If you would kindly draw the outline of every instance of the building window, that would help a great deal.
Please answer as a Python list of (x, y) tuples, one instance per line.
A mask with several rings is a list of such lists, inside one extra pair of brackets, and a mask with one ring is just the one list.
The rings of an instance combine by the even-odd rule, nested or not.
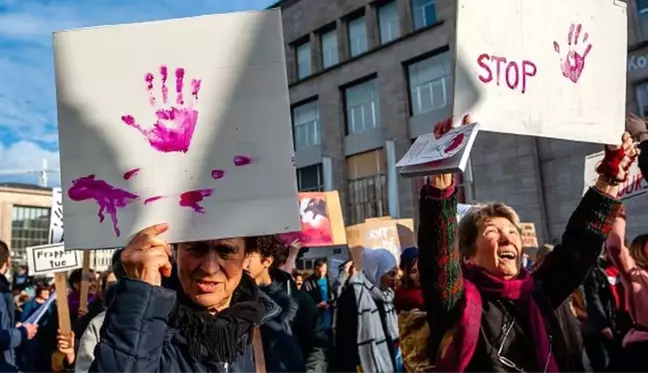
[(26, 253), (25, 248), (27, 247), (48, 244), (49, 238), (50, 209), (46, 208), (25, 206), (14, 206), (12, 212), (12, 225), (11, 248), (16, 260), (21, 262), (26, 260)]
[(350, 87), (345, 90), (346, 122), (347, 134), (362, 132), (369, 129), (378, 127), (380, 125), (379, 116), (378, 96), (375, 84), (375, 78), (366, 82)]
[(648, 40), (648, 0), (637, 0), (638, 13), (640, 26), (642, 35), (644, 40)]
[(321, 164), (320, 164), (310, 166), (301, 168), (297, 170), (297, 176), (298, 190), (301, 192), (320, 192), (324, 190)]
[(379, 23), (380, 39), (381, 44), (384, 44), (396, 39), (400, 36), (400, 32), (397, 3), (396, 1), (392, 1), (379, 7), (378, 12)]
[(384, 149), (379, 149), (372, 151), (349, 157), (346, 159), (347, 167), (348, 203), (349, 202), (348, 216), (349, 224), (356, 224), (364, 222), (365, 218), (380, 217), (389, 215), (387, 193), (386, 164)]
[(450, 54), (446, 52), (409, 65), (408, 69), (410, 92), (411, 109), (413, 115), (417, 115), (442, 108), (449, 105), (451, 90), (451, 71)]
[(335, 65), (339, 62), (338, 49), (338, 45), (337, 32), (335, 29), (322, 34), (321, 37), (322, 63), (323, 68), (327, 68), (331, 66)]
[(348, 26), (349, 52), (351, 57), (357, 56), (367, 51), (368, 50), (366, 21), (364, 16), (349, 21)]
[(435, 24), (437, 21), (435, 5), (436, 7), (436, 0), (411, 0), (411, 5), (413, 17), (414, 29), (418, 29), (426, 27)]
[(311, 74), (311, 51), (310, 42), (306, 42), (301, 44), (296, 47), (297, 61), (297, 74), (299, 79), (305, 78)]
[(638, 110), (638, 115), (641, 117), (648, 117), (648, 82), (644, 82), (636, 85), (635, 88), (637, 102)]
[(294, 134), (295, 149), (299, 149), (311, 147), (320, 144), (320, 138), (319, 115), (318, 102), (316, 100), (293, 107), (292, 111)]

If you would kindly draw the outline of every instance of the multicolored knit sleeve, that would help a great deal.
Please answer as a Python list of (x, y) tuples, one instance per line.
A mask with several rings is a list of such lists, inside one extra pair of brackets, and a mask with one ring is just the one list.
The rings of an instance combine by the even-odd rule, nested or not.
[(595, 266), (604, 244), (611, 230), (613, 221), (622, 206), (622, 202), (603, 193), (594, 188), (590, 188), (585, 194), (569, 220), (563, 235), (561, 244), (557, 245), (533, 274), (553, 308), (557, 308), (579, 287), (591, 269)]
[(440, 341), (447, 328), (451, 327), (461, 314), (459, 307), (464, 295), (464, 287), (459, 250), (456, 243), (457, 207), (457, 201), (454, 195), (455, 189), (454, 183), (450, 188), (442, 191), (427, 185), (422, 188), (420, 202), (420, 224), (418, 232), (419, 258), (419, 270), (423, 295), (432, 334), (433, 340)]

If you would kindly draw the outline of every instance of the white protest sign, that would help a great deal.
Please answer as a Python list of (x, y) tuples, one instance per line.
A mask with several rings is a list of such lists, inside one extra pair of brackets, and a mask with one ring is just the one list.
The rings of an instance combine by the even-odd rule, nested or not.
[(33, 276), (53, 274), (59, 272), (64, 272), (82, 267), (82, 251), (76, 250), (66, 250), (63, 244), (52, 244), (30, 247), (26, 248), (27, 256), (28, 270), (29, 276)]
[[(619, 189), (617, 197), (622, 200), (628, 199), (634, 197), (645, 194), (648, 190), (648, 183), (643, 178), (637, 162), (635, 160), (628, 171), (627, 180), (619, 186)], [(584, 184), (584, 188), (583, 195), (592, 186), (596, 183), (599, 175), (595, 171), (597, 167), (603, 159), (604, 155), (604, 151), (587, 156), (585, 159)]]
[(460, 121), (464, 114), (469, 113), (480, 122), (481, 130), (505, 133), (601, 143), (616, 143), (624, 129), (625, 117), (627, 41), (627, 4), (619, 0), (506, 0), (457, 0), (455, 86), (453, 113), (456, 121)]
[(53, 188), (52, 202), (51, 206), (50, 225), (49, 229), (50, 235), (49, 242), (53, 244), (60, 243), (64, 241), (63, 209), (62, 206), (62, 188)]
[(166, 222), (171, 227), (162, 237), (170, 242), (194, 241), (227, 237), (253, 236), (298, 231), (300, 226), (284, 44), (280, 10), (271, 10), (216, 15), (58, 32), (54, 34), (54, 47), (62, 180), (66, 233), (65, 241), (67, 249), (90, 249), (123, 247), (132, 235), (150, 225)]

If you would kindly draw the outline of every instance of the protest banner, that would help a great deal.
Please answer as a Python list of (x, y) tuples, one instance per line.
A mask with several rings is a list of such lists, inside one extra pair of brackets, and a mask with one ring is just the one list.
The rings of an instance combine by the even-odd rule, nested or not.
[(280, 234), (280, 237), (285, 244), (289, 244), (295, 240), (299, 240), (304, 247), (320, 247), (340, 245), (345, 245), (347, 242), (343, 216), (338, 191), (331, 191), (329, 192), (307, 192), (299, 193), (299, 209), (300, 215), (301, 231)]
[[(624, 128), (626, 109), (626, 75), (628, 18), (626, 2), (616, 0), (545, 0), (541, 1), (533, 0), (457, 0), (453, 110), (454, 121), (457, 125), (465, 114), (470, 113), (480, 124), (482, 131), (486, 131), (608, 144), (616, 144)], [(476, 90), (475, 95), (462, 93)]]
[[(66, 231), (65, 241), (67, 249), (99, 249), (125, 246), (133, 234), (153, 224), (168, 223), (171, 228), (161, 236), (170, 243), (293, 232), (300, 229), (289, 98), (281, 13), (275, 10), (244, 12), (55, 32), (53, 36), (63, 197)], [(182, 40), (171, 48), (164, 40)], [(114, 58), (125, 53), (129, 58)]]

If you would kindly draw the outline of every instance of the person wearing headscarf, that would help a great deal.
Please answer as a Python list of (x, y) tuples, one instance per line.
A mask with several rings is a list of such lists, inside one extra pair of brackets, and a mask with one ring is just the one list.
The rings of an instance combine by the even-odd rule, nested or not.
[(244, 272), (243, 266), (248, 253), (263, 241), (263, 237), (241, 237), (180, 243), (171, 246), (159, 236), (170, 227), (166, 224), (158, 224), (139, 231), (123, 250), (117, 252), (126, 277), (118, 281), (113, 299), (106, 312), (100, 340), (94, 351), (94, 359), (89, 372), (250, 372), (266, 370), (260, 326), (280, 313), (280, 307), (259, 289), (252, 278)]
[[(522, 246), (520, 218), (514, 209), (502, 203), (491, 203), (471, 209), (457, 227), (457, 208), (456, 189), (452, 174), (431, 175), (421, 191), (419, 236), (418, 240), (421, 281), (431, 335), (432, 351), (438, 351), (435, 370), (443, 372), (564, 372), (573, 370), (563, 333), (554, 313), (578, 287), (595, 264), (601, 248), (610, 231), (612, 219), (622, 204), (616, 197), (619, 184), (625, 180), (629, 168), (637, 153), (629, 135), (624, 133), (621, 147), (606, 147), (605, 156), (598, 168), (599, 180), (585, 194), (569, 220), (561, 241), (532, 274), (521, 267)], [(434, 132), (440, 137), (453, 126), (450, 119), (437, 125)], [(473, 123), (467, 115), (463, 124)]]
[(349, 278), (348, 285), (342, 293), (337, 303), (339, 317), (336, 324), (335, 365), (334, 371), (339, 372), (357, 371), (382, 373), (403, 371), (403, 364), (399, 341), (398, 321), (394, 303), (394, 288), (398, 280), (398, 269), (396, 257), (386, 249), (366, 249), (363, 253), (362, 268)]

